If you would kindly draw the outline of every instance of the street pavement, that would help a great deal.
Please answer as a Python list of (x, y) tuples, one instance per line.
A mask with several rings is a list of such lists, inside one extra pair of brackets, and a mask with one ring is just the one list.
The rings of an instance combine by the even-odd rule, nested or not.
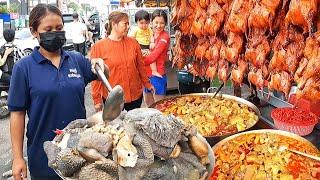
[[(11, 149), (10, 130), (10, 125), (9, 118), (5, 118), (7, 119), (0, 119), (0, 179), (7, 179), (2, 177), (3, 173), (8, 171), (11, 170), (11, 166), (12, 160), (11, 162), (12, 156)], [(85, 96), (85, 105), (87, 113), (87, 117), (92, 115), (95, 111), (94, 109), (93, 102), (91, 94), (91, 88), (90, 84), (86, 87)], [(25, 138), (24, 145), (24, 154), (26, 158), (26, 140)], [(26, 122), (28, 121), (27, 119)]]

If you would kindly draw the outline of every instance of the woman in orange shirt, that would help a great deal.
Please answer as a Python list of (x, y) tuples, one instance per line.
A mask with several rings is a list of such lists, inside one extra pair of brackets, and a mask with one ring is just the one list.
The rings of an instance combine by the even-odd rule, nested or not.
[[(129, 110), (140, 107), (142, 102), (142, 97), (143, 87), (148, 89), (154, 91), (154, 87), (150, 83), (146, 73), (140, 46), (136, 40), (127, 36), (129, 28), (129, 19), (126, 13), (116, 11), (109, 14), (109, 22), (107, 28), (107, 37), (95, 43), (91, 49), (91, 58), (99, 57), (103, 59), (110, 69), (109, 80), (111, 86), (120, 85), (124, 90), (125, 100), (124, 109)], [(103, 85), (101, 81), (92, 81), (92, 95), (96, 111), (102, 110), (104, 100), (107, 98), (108, 93), (107, 89)]]

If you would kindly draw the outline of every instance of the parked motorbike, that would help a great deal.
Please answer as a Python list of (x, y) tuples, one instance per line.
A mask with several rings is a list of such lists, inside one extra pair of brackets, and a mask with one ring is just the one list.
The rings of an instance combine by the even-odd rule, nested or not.
[[(6, 61), (0, 68), (1, 71), (6, 73), (7, 74), (6, 77), (7, 75), (5, 82), (4, 80), (0, 82), (0, 119), (3, 119), (8, 117), (10, 113), (8, 109), (8, 105), (7, 100), (8, 102), (8, 96), (9, 86), (10, 79), (8, 80), (9, 73), (11, 75), (14, 64), (24, 56), (25, 56), (24, 52), (19, 49), (15, 44), (6, 42), (3, 46), (0, 47), (2, 53), (1, 54), (5, 52), (8, 48), (13, 48), (13, 49), (6, 59)], [(4, 76), (4, 74), (2, 74), (1, 77)]]
[(8, 98), (9, 84), (1, 82), (0, 83), (0, 93), (1, 91), (0, 98), (0, 119), (8, 118), (7, 117), (11, 114), (10, 113), (8, 109), (8, 104), (7, 102)]
[(189, 72), (186, 70), (178, 70), (176, 71), (177, 75), (178, 85), (178, 89), (180, 94), (199, 93), (205, 93), (210, 86), (210, 81), (194, 76)]

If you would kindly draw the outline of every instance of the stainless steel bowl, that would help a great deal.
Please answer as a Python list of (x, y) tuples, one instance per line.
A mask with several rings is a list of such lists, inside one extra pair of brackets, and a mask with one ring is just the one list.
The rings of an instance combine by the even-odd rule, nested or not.
[[(246, 131), (253, 127), (259, 120), (261, 116), (261, 114), (258, 108), (252, 103), (242, 98), (230, 95), (224, 94), (220, 94), (222, 95), (217, 95), (217, 98), (220, 97), (227, 99), (233, 100), (241, 104), (247, 105), (250, 108), (255, 112), (258, 117), (258, 120), (251, 126), (246, 128), (244, 131)], [(170, 100), (175, 99), (180, 97), (195, 96), (213, 96), (213, 93), (191, 93), (193, 94), (188, 94), (175, 96), (167, 98), (161, 100), (156, 102), (149, 107), (151, 108), (155, 108), (156, 105), (164, 102), (168, 100)], [(212, 146), (223, 139), (229, 136), (237, 133), (242, 132), (242, 131), (239, 131), (235, 133), (228, 133), (223, 135), (211, 136), (204, 136), (207, 140), (211, 146)]]
[(280, 130), (266, 129), (262, 129), (260, 130), (255, 130), (244, 132), (230, 136), (224, 139), (216, 144), (212, 147), (213, 151), (217, 148), (222, 146), (222, 145), (235, 138), (241, 136), (251, 134), (264, 134), (269, 133), (274, 134), (281, 135), (292, 138), (309, 145), (311, 147), (317, 152), (320, 153), (319, 149), (318, 149), (310, 142), (306, 139), (300, 136), (293, 133), (292, 133), (285, 131)]

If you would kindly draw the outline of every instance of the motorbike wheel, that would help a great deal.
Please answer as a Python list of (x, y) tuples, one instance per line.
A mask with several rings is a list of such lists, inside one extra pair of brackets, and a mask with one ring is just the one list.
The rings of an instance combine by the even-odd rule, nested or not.
[(7, 100), (8, 96), (1, 96), (0, 99), (0, 119), (2, 119), (6, 118), (10, 115), (10, 111), (8, 109)]

